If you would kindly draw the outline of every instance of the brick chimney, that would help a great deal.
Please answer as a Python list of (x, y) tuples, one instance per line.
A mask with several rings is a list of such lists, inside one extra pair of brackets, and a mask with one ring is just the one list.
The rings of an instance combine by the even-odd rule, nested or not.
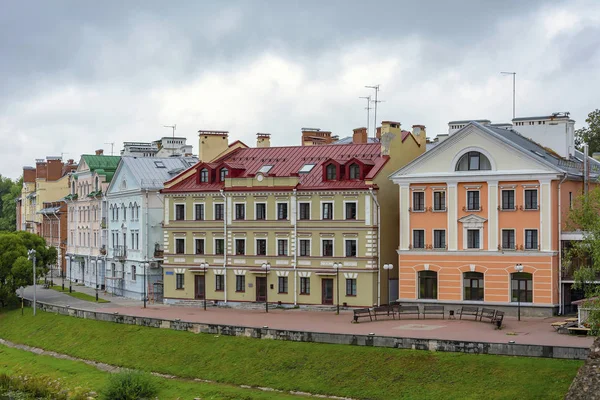
[(376, 137), (377, 139), (381, 139), (381, 127), (377, 127), (376, 132)]
[(301, 131), (302, 134), (301, 143), (302, 146), (318, 145), (324, 145), (332, 143), (334, 141), (331, 131), (323, 131), (318, 128), (302, 128)]
[(36, 179), (46, 179), (47, 177), (47, 165), (44, 159), (36, 159)]
[(36, 178), (36, 168), (28, 166), (24, 166), (23, 169), (23, 181), (27, 183), (34, 183)]
[(366, 144), (368, 141), (367, 128), (365, 127), (360, 127), (362, 128), (357, 128), (353, 130), (353, 144)]
[(61, 178), (62, 176), (63, 165), (61, 157), (47, 157), (47, 181), (55, 181)]
[(257, 143), (256, 147), (261, 148), (270, 147), (270, 136), (272, 136), (268, 133), (257, 133)]
[(98, 155), (103, 155), (103, 149), (99, 149), (95, 151), (95, 154)]

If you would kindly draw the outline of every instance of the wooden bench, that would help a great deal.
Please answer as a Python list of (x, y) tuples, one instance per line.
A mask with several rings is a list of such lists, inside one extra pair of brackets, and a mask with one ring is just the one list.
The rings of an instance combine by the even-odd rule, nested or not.
[(491, 322), (496, 325), (498, 329), (502, 327), (503, 320), (505, 313), (506, 312), (501, 311), (497, 310), (499, 311), (496, 311), (494, 316)]
[(462, 306), (460, 310), (460, 318), (458, 319), (462, 319), (463, 314), (466, 315), (470, 315), (475, 317), (475, 320), (477, 320), (479, 313), (479, 309), (478, 307), (466, 306)]
[(415, 305), (416, 306), (412, 306), (408, 305), (410, 306), (399, 306), (398, 312), (398, 316), (400, 320), (401, 319), (401, 315), (406, 314), (412, 314), (412, 315), (416, 314), (419, 320), (420, 318), (420, 314), (419, 307)]
[(395, 315), (392, 307), (388, 306), (381, 306), (379, 307), (374, 307), (373, 310), (373, 315), (375, 318), (375, 320), (379, 319), (376, 317), (380, 316), (384, 316), (388, 317), (392, 316), (393, 319), (395, 319)]
[(591, 330), (590, 328), (580, 327), (569, 327), (568, 330), (570, 334), (574, 334), (582, 336), (587, 336)]
[(495, 315), (496, 315), (496, 309), (482, 308), (479, 318), (479, 321), (482, 321), (483, 318), (485, 318), (489, 320), (490, 322), (494, 322)]
[(353, 310), (354, 315), (353, 316), (354, 322), (357, 323), (359, 318), (364, 318), (368, 317), (370, 321), (372, 321), (372, 317), (371, 310), (368, 308), (363, 308), (361, 309), (357, 309)]
[(559, 321), (551, 324), (551, 325), (557, 332), (561, 331), (561, 328), (564, 328), (569, 323), (565, 321)]
[(443, 305), (424, 305), (423, 314), (424, 320), (426, 317), (426, 315), (441, 315), (444, 320), (445, 316), (444, 318), (445, 309)]

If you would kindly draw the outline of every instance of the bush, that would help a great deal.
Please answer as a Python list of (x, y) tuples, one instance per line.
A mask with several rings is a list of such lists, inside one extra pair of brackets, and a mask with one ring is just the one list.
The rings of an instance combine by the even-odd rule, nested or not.
[(155, 396), (158, 390), (155, 384), (149, 375), (141, 372), (131, 371), (124, 371), (110, 376), (106, 388), (102, 393), (103, 397), (108, 400), (134, 400), (149, 399)]

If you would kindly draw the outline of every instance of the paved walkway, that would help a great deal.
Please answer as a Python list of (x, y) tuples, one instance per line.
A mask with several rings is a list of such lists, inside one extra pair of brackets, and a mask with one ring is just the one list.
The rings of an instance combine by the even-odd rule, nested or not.
[[(109, 295), (100, 295), (112, 303), (99, 303), (83, 301), (50, 289), (38, 289), (37, 294), (38, 300), (58, 305), (69, 305), (74, 308), (107, 312), (119, 312), (120, 314), (173, 320), (178, 318), (183, 321), (255, 327), (267, 326), (271, 328), (317, 332), (357, 334), (366, 334), (371, 333), (384, 336), (505, 343), (511, 340), (518, 344), (531, 344), (589, 348), (593, 342), (594, 337), (582, 337), (556, 333), (550, 324), (564, 318), (524, 318), (520, 321), (510, 317), (505, 317), (502, 330), (496, 330), (492, 324), (483, 322), (476, 322), (465, 316), (463, 320), (421, 319), (393, 320), (352, 323), (352, 311), (341, 311), (339, 316), (333, 312), (305, 311), (299, 309), (260, 311), (210, 307), (205, 311), (201, 308), (180, 307), (150, 304), (144, 310), (142, 302)], [(75, 285), (74, 290), (93, 295), (95, 290)], [(25, 290), (25, 297), (31, 299), (34, 290), (30, 287)]]

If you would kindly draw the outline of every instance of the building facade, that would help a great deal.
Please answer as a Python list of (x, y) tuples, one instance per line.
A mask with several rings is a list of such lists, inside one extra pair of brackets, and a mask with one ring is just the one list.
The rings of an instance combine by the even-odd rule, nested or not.
[[(598, 162), (576, 151), (572, 135), (574, 122), (566, 115), (555, 114), (550, 116), (514, 119), (512, 127), (496, 126), (485, 120), (474, 122), (454, 121), (449, 124), (449, 137), (422, 156), (393, 174), (391, 178), (399, 187), (400, 234), (398, 261), (400, 270), (399, 301), (403, 303), (438, 303), (450, 305), (480, 305), (503, 309), (516, 314), (517, 306), (532, 315), (549, 315), (563, 311), (565, 292), (570, 289), (569, 282), (563, 282), (561, 254), (565, 239), (565, 225), (573, 199), (583, 192), (586, 167), (588, 177), (596, 179), (598, 175)], [(522, 122), (530, 128), (521, 134)]]
[[(366, 128), (355, 129), (352, 144), (312, 146), (268, 147), (264, 134), (258, 134), (259, 148), (238, 147), (226, 153), (228, 133), (200, 131), (200, 163), (164, 184), (164, 302), (171, 304), (206, 300), (225, 303), (264, 302), (292, 305), (328, 305), (369, 306), (387, 302), (389, 297), (387, 281), (397, 276), (397, 270), (385, 276), (382, 265), (394, 262), (398, 236), (397, 193), (387, 176), (425, 151), (425, 128), (415, 125), (415, 134), (400, 130), (400, 123), (385, 121), (380, 142), (368, 143)], [(203, 145), (215, 155), (222, 154), (216, 158), (204, 156)]]
[(65, 200), (59, 200), (59, 201), (43, 203), (42, 208), (39, 213), (42, 217), (41, 229), (39, 235), (43, 237), (46, 241), (47, 246), (51, 246), (57, 248), (57, 264), (49, 266), (50, 270), (50, 278), (54, 279), (61, 277), (66, 277), (65, 271), (66, 263), (67, 235), (67, 204)]
[(150, 301), (162, 301), (162, 286), (163, 200), (159, 190), (163, 188), (163, 183), (196, 163), (199, 159), (190, 157), (151, 158), (123, 156), (106, 193), (108, 242), (106, 278), (106, 290), (110, 293), (136, 299), (143, 299), (145, 293)]

